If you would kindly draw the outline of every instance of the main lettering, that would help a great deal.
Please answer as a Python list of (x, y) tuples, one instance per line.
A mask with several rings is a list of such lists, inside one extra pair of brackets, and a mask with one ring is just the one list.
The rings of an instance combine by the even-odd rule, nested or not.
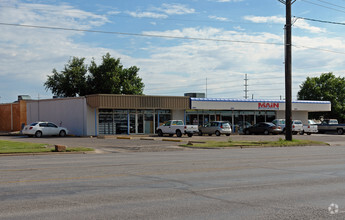
[(279, 108), (279, 103), (270, 103), (264, 102), (260, 103), (259, 101), (258, 105), (258, 109), (274, 109), (278, 110)]

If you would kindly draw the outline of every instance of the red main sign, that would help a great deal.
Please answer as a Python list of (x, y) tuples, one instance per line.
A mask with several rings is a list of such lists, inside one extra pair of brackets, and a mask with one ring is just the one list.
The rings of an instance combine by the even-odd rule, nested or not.
[(270, 109), (279, 110), (279, 103), (273, 103), (263, 102), (259, 102), (258, 105), (258, 109)]

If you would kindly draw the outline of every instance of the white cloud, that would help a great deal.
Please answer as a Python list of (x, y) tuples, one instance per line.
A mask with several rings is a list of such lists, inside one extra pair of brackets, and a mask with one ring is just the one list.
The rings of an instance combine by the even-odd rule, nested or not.
[[(37, 96), (38, 93), (42, 94), (46, 94), (43, 84), (46, 79), (46, 76), (51, 74), (53, 68), (62, 69), (71, 56), (85, 57), (89, 59), (93, 56), (100, 57), (110, 50), (94, 47), (89, 45), (75, 42), (73, 38), (82, 36), (84, 32), (62, 31), (22, 27), (6, 26), (1, 26), (0, 39), (0, 59), (5, 65), (0, 65), (0, 85), (2, 96), (1, 102), (12, 101), (19, 93), (24, 94), (30, 93)], [(57, 6), (38, 4), (23, 4), (19, 2), (13, 1), (11, 6), (8, 1), (5, 7), (0, 7), (0, 20), (4, 23), (10, 23), (71, 28), (86, 29), (100, 26), (108, 22), (106, 17), (76, 9), (68, 5), (57, 5)], [(119, 53), (113, 52), (112, 55), (116, 56)], [(4, 89), (11, 86), (13, 88)]]
[(293, 26), (297, 28), (307, 30), (311, 32), (312, 33), (326, 33), (326, 30), (325, 29), (314, 26), (312, 26), (304, 20), (298, 19), (294, 24)]
[(274, 23), (283, 24), (285, 23), (285, 19), (284, 17), (276, 16), (262, 17), (264, 16), (245, 16), (244, 19), (255, 23)]
[(142, 18), (166, 18), (169, 17), (165, 14), (160, 14), (152, 12), (125, 12), (128, 14), (133, 17)]
[[(210, 27), (194, 27), (169, 29), (165, 31), (147, 31), (141, 33), (181, 37), (230, 40), (228, 42), (193, 40), (154, 38), (131, 38), (127, 41), (135, 46), (130, 51), (118, 46), (113, 49), (102, 48), (95, 42), (83, 43), (77, 40), (85, 33), (81, 32), (63, 31), (17, 27), (1, 26), (0, 39), (0, 59), (4, 65), (0, 65), (0, 74), (1, 102), (12, 101), (4, 98), (4, 92), (10, 91), (15, 98), (19, 93), (36, 95), (45, 93), (43, 83), (54, 67), (61, 70), (71, 56), (86, 57), (89, 61), (93, 57), (100, 59), (102, 55), (108, 52), (114, 57), (121, 57), (124, 66), (135, 65), (140, 68), (140, 75), (143, 79), (146, 86), (144, 92), (149, 95), (181, 95), (185, 92), (205, 92), (205, 79), (208, 78), (208, 89), (209, 97), (243, 98), (243, 83), (244, 75), (248, 73), (250, 95), (254, 93), (254, 98), (279, 98), (279, 94), (284, 96), (284, 45), (248, 43), (241, 43), (237, 41), (245, 41), (275, 43), (283, 43), (283, 36), (267, 32), (245, 33), (241, 27), (236, 27), (234, 31)], [(45, 5), (35, 5), (43, 10), (35, 10), (20, 3), (19, 8), (0, 8), (0, 21), (12, 23), (20, 23), (73, 28), (88, 27), (98, 27), (109, 22), (106, 17), (80, 10), (68, 5), (49, 6)], [(330, 71), (339, 72), (345, 70), (345, 64), (343, 57), (338, 54), (319, 50), (312, 50), (305, 47), (293, 47), (293, 87), (297, 87), (308, 76)], [(341, 38), (301, 36), (294, 35), (292, 44), (310, 47), (318, 47), (328, 50), (345, 51), (345, 41)], [(250, 17), (255, 22), (286, 22), (276, 15), (271, 17)], [(58, 11), (65, 11), (59, 15)], [(144, 40), (146, 44), (140, 44)], [(294, 94), (298, 91), (293, 89)], [(297, 20), (296, 25), (301, 21)]]
[(211, 19), (212, 19), (220, 21), (228, 21), (228, 19), (224, 17), (213, 16), (209, 15), (211, 16), (207, 16)]
[[(281, 16), (270, 16), (266, 17), (262, 16), (244, 16), (244, 19), (255, 23), (270, 23), (281, 24), (285, 24), (286, 20), (286, 18)], [(318, 27), (312, 26), (305, 21), (306, 20), (298, 19), (294, 24), (293, 26), (300, 29), (306, 30), (312, 33), (322, 33), (326, 32), (326, 30)]]
[(169, 15), (178, 15), (187, 14), (191, 14), (195, 13), (195, 9), (191, 8), (189, 8), (185, 5), (181, 4), (171, 4), (163, 3), (161, 7), (160, 8), (156, 8), (157, 11), (160, 11), (165, 13)]
[[(124, 13), (126, 13), (133, 17), (142, 18), (168, 18), (169, 15), (176, 15), (191, 14), (195, 13), (195, 9), (191, 8), (189, 8), (185, 5), (179, 4), (168, 4), (164, 3), (159, 7), (154, 7), (149, 10), (145, 11), (140, 11), (132, 12), (128, 11)], [(156, 13), (156, 12), (160, 12), (161, 13)]]
[[(266, 42), (283, 43), (283, 36), (263, 32), (251, 34), (214, 28), (191, 28), (177, 29), (161, 32), (144, 32), (148, 34), (195, 38), (227, 39), (235, 42), (227, 42), (187, 40), (171, 41), (171, 45), (153, 46), (146, 48), (150, 55), (145, 59), (136, 59), (136, 63), (141, 67), (142, 73), (146, 85), (145, 94), (180, 95), (191, 90), (198, 92), (205, 92), (205, 79), (208, 78), (209, 97), (228, 97), (239, 98), (243, 97), (244, 74), (248, 74), (249, 80), (249, 89), (255, 98), (266, 98), (279, 99), (281, 94), (284, 98), (284, 46), (271, 44), (241, 43), (235, 43), (239, 41)], [(341, 39), (306, 37), (293, 36), (293, 45), (301, 45), (305, 47), (293, 47), (293, 93), (295, 98), (299, 85), (309, 76), (315, 76), (322, 72), (341, 71), (345, 70), (345, 63), (339, 54), (327, 52), (322, 50), (313, 50), (308, 47), (340, 51), (345, 51), (345, 41)], [(175, 87), (163, 86), (161, 82), (170, 82)]]

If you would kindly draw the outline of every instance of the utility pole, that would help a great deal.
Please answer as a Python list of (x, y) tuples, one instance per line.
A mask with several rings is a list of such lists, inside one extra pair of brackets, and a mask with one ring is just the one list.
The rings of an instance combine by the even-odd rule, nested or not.
[(247, 74), (245, 74), (245, 80), (244, 78), (245, 84), (244, 85), (245, 89), (245, 91), (244, 89), (245, 94), (244, 98), (247, 99), (248, 99), (248, 81)]
[(289, 0), (277, 0), (279, 1), (286, 5), (286, 14), (285, 35), (285, 120), (286, 132), (285, 137), (287, 141), (292, 141), (292, 94), (291, 90), (292, 78), (292, 64), (291, 59), (292, 61), (291, 42), (291, 25), (292, 27), (291, 18), (291, 6), (296, 0), (293, 1)]
[(207, 97), (207, 76), (206, 78), (206, 99)]

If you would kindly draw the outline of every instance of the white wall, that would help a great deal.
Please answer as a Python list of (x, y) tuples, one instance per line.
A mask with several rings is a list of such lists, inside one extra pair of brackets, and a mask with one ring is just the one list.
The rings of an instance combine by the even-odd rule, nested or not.
[[(292, 120), (300, 120), (303, 122), (301, 123), (307, 124), (308, 122), (308, 112), (306, 111), (292, 111)], [(279, 119), (285, 119), (285, 111), (277, 111), (276, 114), (276, 118)]]
[[(98, 112), (97, 108), (96, 110), (92, 108), (90, 106), (86, 105), (87, 113), (87, 130), (86, 134), (89, 136), (97, 136), (96, 131), (95, 124), (97, 124), (97, 130), (98, 128)], [(95, 110), (96, 111), (96, 115), (95, 112)]]
[(83, 97), (79, 97), (75, 98), (51, 99), (47, 100), (27, 101), (27, 123), (29, 124), (36, 121), (49, 121), (54, 123), (60, 126), (65, 127), (69, 130), (69, 134), (80, 136), (83, 136), (87, 134), (86, 107), (86, 99)]

